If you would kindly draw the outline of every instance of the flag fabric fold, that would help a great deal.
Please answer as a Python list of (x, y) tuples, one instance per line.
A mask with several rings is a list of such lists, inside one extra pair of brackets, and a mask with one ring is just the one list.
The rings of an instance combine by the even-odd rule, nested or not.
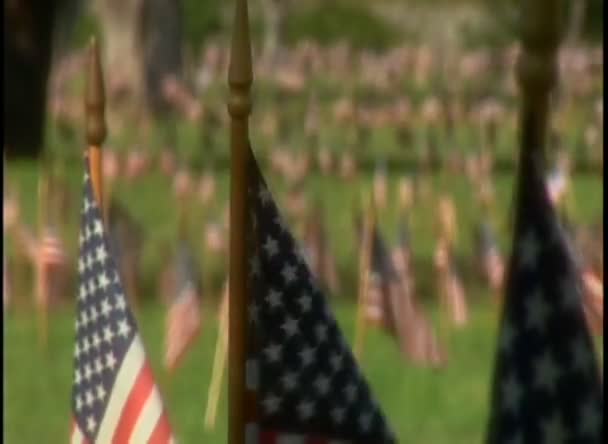
[(395, 439), (359, 368), (326, 300), (279, 212), (252, 153), (250, 153), (250, 182), (248, 192), (251, 214), (249, 231), (250, 270), (249, 283), (250, 287), (248, 353), (246, 367), (247, 397), (251, 406), (247, 411), (246, 442), (265, 444), (285, 442), (318, 443), (394, 443)]
[(74, 376), (72, 394), (72, 428), (70, 442), (75, 443), (174, 443), (172, 431), (139, 334), (135, 319), (128, 305), (116, 264), (111, 252), (100, 209), (94, 197), (87, 160), (85, 159), (84, 191), (80, 235), (80, 253), (78, 262), (79, 284), (77, 299), (76, 338), (74, 357)]

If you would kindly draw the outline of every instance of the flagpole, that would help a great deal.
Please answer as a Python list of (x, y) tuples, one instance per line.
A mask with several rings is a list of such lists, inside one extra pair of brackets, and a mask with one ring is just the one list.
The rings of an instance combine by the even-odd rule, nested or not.
[(229, 395), (228, 444), (245, 444), (245, 412), (246, 408), (245, 379), (247, 309), (248, 294), (247, 293), (248, 261), (246, 231), (248, 226), (249, 212), (247, 200), (247, 191), (249, 180), (248, 163), (249, 159), (248, 120), (251, 109), (250, 89), (253, 79), (248, 17), (247, 0), (236, 0), (232, 44), (228, 76), (229, 90), (228, 110), (231, 118), (231, 170), (230, 215), (229, 300), (228, 306), (229, 314)]
[(93, 187), (98, 206), (103, 213), (103, 202), (102, 163), (102, 156), (101, 147), (106, 137), (107, 132), (104, 112), (105, 106), (105, 102), (104, 85), (98, 44), (96, 38), (92, 36), (88, 50), (88, 68), (86, 79), (85, 107), (86, 127), (86, 136), (88, 147), (89, 168)]
[[(558, 1), (544, 0), (546, 1), (522, 2), (521, 21), (522, 51), (517, 62), (516, 71), (518, 83), (522, 93), (522, 109), (520, 127), (522, 141), (520, 149), (520, 175), (518, 188), (522, 186), (522, 178), (528, 174), (535, 156), (539, 157), (540, 162), (544, 167), (547, 126), (549, 116), (550, 98), (551, 91), (557, 82), (559, 73), (556, 56), (561, 36), (561, 22), (563, 10)], [(516, 217), (516, 230), (519, 223), (518, 219), (523, 216), (519, 213)]]
[(364, 220), (361, 247), (359, 276), (360, 275), (357, 310), (354, 354), (359, 361), (362, 357), (364, 342), (364, 337), (366, 328), (365, 309), (368, 297), (370, 274), (374, 225), (375, 225), (375, 215), (374, 211), (373, 198), (370, 196), (368, 209), (366, 212)]
[[(37, 298), (36, 303), (38, 315), (39, 344), (43, 351), (47, 352), (48, 338), (48, 331), (49, 289), (47, 282), (47, 270), (44, 264), (44, 256), (40, 253), (35, 257), (36, 263), (36, 288)], [(38, 184), (38, 235), (37, 244), (40, 250), (44, 242), (45, 232), (45, 226), (47, 221), (49, 192), (48, 173), (45, 169), (44, 164), (47, 158), (42, 157), (40, 166)]]
[(207, 430), (212, 430), (215, 425), (217, 406), (219, 401), (226, 359), (227, 340), (228, 302), (229, 286), (227, 281), (220, 304), (219, 317), (218, 334), (217, 338), (211, 379), (207, 397), (207, 405), (205, 415), (205, 426)]

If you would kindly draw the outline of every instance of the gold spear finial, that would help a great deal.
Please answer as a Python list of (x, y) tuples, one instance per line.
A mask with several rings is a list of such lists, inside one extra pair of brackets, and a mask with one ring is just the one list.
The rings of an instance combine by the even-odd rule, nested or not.
[(525, 98), (538, 98), (546, 96), (556, 84), (558, 73), (556, 52), (560, 42), (562, 17), (563, 10), (559, 1), (551, 0), (521, 1), (521, 26), (522, 52), (519, 57), (517, 68), (518, 80)]
[(86, 134), (88, 145), (100, 147), (104, 141), (107, 133), (105, 118), (105, 95), (98, 43), (96, 38), (92, 36), (88, 51), (89, 52), (88, 71), (86, 79), (85, 107), (86, 113)]
[(107, 214), (107, 208), (103, 199), (102, 166), (102, 162), (101, 147), (105, 139), (107, 133), (104, 110), (105, 106), (105, 99), (103, 79), (99, 50), (96, 38), (92, 37), (88, 50), (89, 54), (88, 69), (86, 80), (85, 103), (86, 127), (86, 135), (88, 147), (88, 158), (92, 184), (99, 207)]
[(545, 163), (545, 150), (550, 104), (550, 94), (557, 82), (558, 76), (558, 68), (556, 54), (560, 42), (562, 17), (563, 9), (559, 0), (531, 0), (521, 2), (521, 24), (520, 31), (522, 43), (522, 50), (517, 63), (516, 71), (522, 94), (521, 131), (521, 158), (523, 163), (529, 166), (535, 164), (541, 166)]
[(228, 80), (230, 88), (230, 95), (228, 105), (230, 115), (235, 119), (245, 119), (249, 114), (251, 110), (251, 100), (249, 96), (249, 92), (253, 79), (251, 46), (249, 30), (249, 24), (247, 0), (236, 0), (235, 13), (230, 62), (228, 76)]

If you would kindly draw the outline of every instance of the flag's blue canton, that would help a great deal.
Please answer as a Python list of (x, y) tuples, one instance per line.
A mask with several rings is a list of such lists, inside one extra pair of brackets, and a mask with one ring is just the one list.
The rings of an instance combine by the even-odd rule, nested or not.
[(134, 318), (128, 307), (116, 266), (112, 257), (103, 224), (100, 210), (95, 199), (89, 174), (88, 161), (85, 160), (85, 171), (81, 229), (79, 236), (80, 252), (78, 263), (79, 285), (77, 300), (75, 359), (74, 377), (72, 395), (72, 406), (74, 417), (83, 433), (92, 443), (97, 433), (106, 409), (116, 376), (129, 345), (135, 338), (137, 329)]
[(278, 211), (275, 203), (255, 162), (252, 157), (250, 197), (253, 253), (250, 269), (253, 299), (249, 308), (250, 318), (256, 345), (254, 357), (258, 364), (258, 388), (257, 395), (262, 428), (268, 428), (285, 432), (347, 440), (358, 443), (379, 444), (396, 442), (359, 369), (327, 303)]
[(558, 222), (543, 185), (538, 163), (529, 167), (531, 173), (522, 175), (519, 215), (500, 335), (488, 440), (489, 444), (515, 443), (524, 444), (593, 444), (602, 442), (603, 420), (603, 397), (598, 365), (594, 352), (593, 343), (587, 329), (582, 309), (580, 277), (563, 231)]

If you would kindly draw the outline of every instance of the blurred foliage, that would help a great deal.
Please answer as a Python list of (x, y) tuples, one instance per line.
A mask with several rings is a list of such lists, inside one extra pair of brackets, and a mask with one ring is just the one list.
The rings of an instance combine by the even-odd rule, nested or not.
[(71, 40), (71, 47), (76, 49), (85, 47), (87, 46), (92, 35), (100, 35), (100, 27), (96, 18), (89, 12), (83, 14), (76, 22)]
[[(409, 27), (398, 29), (377, 13), (377, 7), (398, 3), (393, 0), (385, 0), (372, 4), (356, 0), (338, 0), (331, 2), (307, 2), (303, 4), (296, 4), (290, 8), (284, 27), (286, 41), (291, 44), (303, 39), (313, 39), (324, 45), (346, 40), (355, 48), (385, 49), (406, 40), (410, 41), (416, 36), (404, 34)], [(471, 0), (449, 1), (439, 0), (429, 1), (409, 0), (408, 5), (419, 7), (453, 8), (468, 4), (482, 11), (482, 19), (467, 23), (461, 30), (460, 38), (465, 47), (477, 47), (481, 46), (500, 47), (512, 42), (517, 36), (519, 0)], [(184, 23), (184, 36), (188, 47), (197, 54), (209, 37), (224, 34), (230, 33), (225, 14), (233, 10), (220, 0), (182, 0)], [(603, 0), (585, 0), (585, 21), (583, 25), (581, 39), (599, 43), (603, 38)], [(72, 47), (85, 46), (90, 36), (100, 31), (94, 16), (86, 12), (75, 24)], [(250, 18), (252, 36), (256, 41), (263, 32), (264, 22), (253, 14)], [(570, 12), (573, 1), (564, 0), (566, 17)]]
[[(490, 46), (501, 45), (518, 38), (518, 28), (519, 12), (521, 0), (484, 0), (487, 15), (490, 20), (474, 30), (465, 30), (465, 37), (469, 44), (481, 44)], [(582, 25), (580, 38), (596, 43), (602, 42), (603, 36), (603, 0), (584, 0), (584, 20)], [(564, 18), (564, 32), (566, 32), (571, 13), (576, 2), (571, 0), (561, 0), (563, 4)]]
[(603, 5), (604, 0), (587, 0), (586, 22), (583, 27), (583, 31), (586, 37), (595, 41), (599, 42), (603, 41), (603, 26), (604, 22)]
[(222, 31), (222, 6), (223, 2), (220, 0), (182, 0), (183, 15), (184, 21), (184, 34), (188, 45), (196, 54), (204, 44), (205, 39)]
[(296, 14), (290, 14), (286, 19), (285, 28), (286, 38), (289, 43), (294, 43), (302, 39), (313, 39), (324, 45), (344, 40), (349, 42), (354, 48), (384, 49), (397, 43), (398, 33), (395, 29), (375, 14), (370, 7), (357, 3), (342, 1), (319, 3), (303, 9)]

